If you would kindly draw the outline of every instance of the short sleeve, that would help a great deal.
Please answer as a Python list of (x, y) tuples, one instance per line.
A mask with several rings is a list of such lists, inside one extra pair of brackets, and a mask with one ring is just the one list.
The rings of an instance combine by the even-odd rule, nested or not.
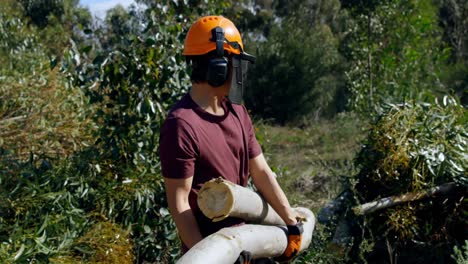
[(161, 162), (162, 172), (163, 176), (167, 178), (185, 179), (193, 176), (194, 174), (195, 161), (198, 155), (198, 146), (194, 132), (190, 125), (185, 121), (181, 119), (172, 117), (167, 119), (164, 123), (160, 133), (159, 145), (159, 154)]
[(262, 151), (261, 147), (258, 142), (255, 135), (255, 131), (252, 122), (248, 113), (245, 107), (246, 106), (243, 106), (244, 118), (244, 125), (246, 129), (247, 135), (248, 145), (248, 149), (249, 159), (255, 158), (256, 157), (262, 153)]

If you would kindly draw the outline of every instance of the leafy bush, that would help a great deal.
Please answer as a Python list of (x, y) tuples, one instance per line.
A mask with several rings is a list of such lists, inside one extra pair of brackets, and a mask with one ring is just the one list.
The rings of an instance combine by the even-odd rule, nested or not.
[[(462, 198), (468, 185), (466, 173), (468, 163), (466, 151), (468, 147), (467, 110), (451, 97), (444, 97), (442, 102), (429, 103), (410, 103), (399, 105), (387, 105), (370, 131), (367, 139), (356, 159), (360, 171), (355, 178), (354, 190), (359, 203), (369, 202), (380, 198), (412, 192), (423, 191), (443, 183), (454, 182), (458, 184), (458, 188), (451, 193), (420, 201), (406, 203), (384, 210), (360, 218), (363, 237), (357, 238), (353, 254), (366, 256), (367, 260), (382, 258), (391, 251), (390, 258), (398, 258), (403, 261), (430, 260), (448, 261), (450, 250), (464, 239), (459, 231), (466, 225), (466, 201)], [(360, 251), (357, 245), (361, 243), (371, 243), (373, 250), (366, 252)], [(420, 252), (417, 257), (414, 252)]]
[[(373, 199), (383, 194), (381, 191), (395, 190), (402, 191), (418, 191), (440, 184), (454, 181), (463, 185), (468, 185), (468, 179), (465, 174), (468, 165), (466, 151), (468, 144), (467, 138), (468, 134), (466, 124), (468, 116), (466, 109), (458, 104), (456, 100), (450, 97), (444, 97), (443, 102), (395, 105), (387, 105), (383, 112), (370, 132), (366, 143), (357, 157), (357, 161), (362, 167), (359, 178), (368, 182), (372, 182), (383, 188), (366, 190), (366, 198)], [(405, 186), (404, 189), (394, 187), (398, 186)]]
[[(122, 254), (133, 263), (134, 253), (138, 259), (166, 261), (178, 254), (178, 247), (171, 247), (171, 243), (177, 245), (175, 230), (164, 204), (163, 188), (161, 180), (157, 181), (152, 177), (141, 177), (128, 170), (121, 181), (116, 180), (114, 174), (101, 170), (95, 158), (98, 151), (87, 151), (68, 159), (53, 167), (47, 160), (33, 158), (26, 163), (12, 162), (2, 162), (0, 168), (2, 174), (10, 175), (8, 179), (1, 179), (3, 201), (0, 207), (3, 216), (0, 222), (1, 238), (0, 260), (4, 262), (23, 261), (46, 261), (50, 258), (57, 258), (61, 256), (72, 256), (83, 260), (99, 258), (96, 254), (101, 254), (101, 248), (111, 248), (115, 242), (104, 240), (92, 240), (90, 230), (103, 221), (109, 223), (119, 223), (135, 242), (129, 240), (121, 241), (122, 252), (116, 252), (106, 258), (109, 264), (115, 255)], [(103, 226), (102, 231), (107, 232)], [(130, 253), (124, 253), (131, 249)]]
[[(93, 119), (99, 128), (96, 134), (95, 148), (92, 149), (95, 159), (82, 158), (81, 162), (87, 161), (90, 167), (95, 167), (100, 178), (92, 188), (97, 192), (90, 201), (96, 204), (95, 210), (110, 220), (130, 229), (134, 243), (136, 261), (172, 262), (179, 253), (179, 245), (175, 227), (166, 207), (165, 195), (158, 156), (158, 145), (159, 129), (170, 106), (189, 89), (189, 79), (185, 66), (185, 58), (181, 55), (185, 33), (192, 22), (192, 16), (196, 17), (189, 5), (179, 4), (174, 2), (156, 6), (145, 11), (141, 17), (129, 17), (137, 21), (130, 21), (127, 25), (146, 25), (143, 29), (138, 28), (129, 30), (127, 34), (113, 40), (113, 50), (99, 50), (92, 46), (79, 47), (75, 44), (65, 53), (61, 71), (67, 76), (71, 87), (79, 87), (89, 99), (91, 105), (97, 109)], [(220, 2), (216, 5), (210, 2), (210, 11), (224, 4)], [(136, 23), (144, 17), (144, 23)]]
[(456, 261), (457, 264), (463, 264), (468, 262), (468, 240), (465, 240), (465, 244), (461, 247), (461, 249), (457, 247), (454, 248), (454, 253), (452, 256)]
[(3, 75), (10, 76), (17, 78), (28, 76), (32, 74), (36, 66), (40, 65), (46, 57), (44, 50), (38, 39), (37, 32), (33, 29), (28, 28), (19, 11), (10, 5), (6, 4), (1, 6), (0, 7), (0, 62), (2, 66), (0, 69), (1, 79), (4, 79)]
[(281, 124), (293, 121), (299, 121), (321, 117), (330, 117), (338, 112), (337, 106), (342, 88), (343, 69), (341, 65), (342, 59), (338, 51), (339, 37), (330, 24), (321, 23), (331, 17), (341, 17), (338, 1), (324, 1), (320, 6), (330, 6), (326, 13), (319, 16), (305, 8), (298, 11), (285, 18), (279, 23), (271, 27), (266, 40), (256, 40), (257, 49), (252, 51), (257, 57), (256, 61), (248, 75), (248, 82), (245, 99), (247, 107), (252, 110), (254, 114), (266, 119), (272, 119)]
[[(440, 82), (439, 77), (440, 68), (451, 53), (441, 40), (442, 32), (438, 25), (437, 9), (433, 1), (398, 1), (384, 1), (378, 4), (372, 3), (369, 7), (353, 9), (354, 19), (345, 43), (351, 65), (346, 73), (348, 80), (348, 87), (351, 93), (350, 103), (353, 109), (364, 115), (372, 115), (377, 113), (376, 108), (385, 103), (396, 103), (413, 100), (427, 100), (428, 94), (439, 93), (448, 93)], [(362, 6), (367, 6), (363, 2)]]
[[(177, 54), (181, 44), (161, 55), (155, 48), (161, 39), (149, 38), (140, 43), (136, 37), (135, 49), (129, 48), (111, 53), (108, 60), (104, 62), (106, 55), (98, 56), (94, 61), (95, 65), (86, 60), (73, 41), (71, 50), (65, 54), (64, 67), (60, 72), (49, 69), (49, 62), (41, 45), (35, 27), (28, 27), (17, 13), (1, 12), (0, 31), (2, 35), (0, 57), (7, 67), (2, 67), (0, 115), (0, 124), (3, 130), (0, 140), (0, 212), (0, 262), (73, 262), (78, 260), (93, 261), (104, 261), (99, 249), (110, 248), (111, 241), (101, 241), (91, 242), (86, 235), (103, 221), (112, 225), (120, 225), (132, 237), (128, 242), (132, 251), (127, 260), (169, 262), (178, 254), (179, 249), (174, 226), (165, 207), (165, 198), (162, 179), (158, 174), (157, 147), (158, 127), (171, 100), (162, 99), (159, 108), (148, 99), (158, 87), (148, 86), (159, 82), (174, 99), (183, 92), (173, 87), (184, 88), (178, 77), (186, 75), (179, 55), (177, 63), (169, 54)], [(170, 37), (163, 39), (178, 44), (182, 28), (179, 23), (168, 22), (160, 25)], [(121, 72), (127, 65), (131, 67), (127, 73), (132, 76), (130, 85)], [(86, 90), (85, 84), (94, 85), (95, 80), (101, 91)], [(146, 65), (142, 71), (140, 61), (131, 61), (138, 55)], [(78, 79), (82, 89), (73, 89)], [(114, 264), (109, 254), (106, 261)], [(105, 77), (99, 79), (101, 68)], [(114, 93), (109, 92), (112, 86), (116, 88)], [(158, 51), (172, 44), (166, 43)], [(173, 75), (173, 71), (179, 71), (181, 75)], [(81, 51), (91, 51), (88, 46)], [(70, 82), (64, 81), (64, 74)], [(52, 67), (58, 62), (53, 60)]]

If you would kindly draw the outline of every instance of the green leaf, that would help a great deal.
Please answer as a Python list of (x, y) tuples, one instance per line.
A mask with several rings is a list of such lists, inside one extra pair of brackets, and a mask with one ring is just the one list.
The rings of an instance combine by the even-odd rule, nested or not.
[(84, 53), (90, 53), (88, 52), (92, 50), (92, 46), (90, 45), (87, 46), (81, 49), (83, 50), (80, 50)]
[(146, 44), (146, 45), (150, 46), (156, 44), (156, 42), (154, 38), (150, 37), (148, 37), (145, 42)]
[(47, 238), (47, 233), (44, 229), (43, 235), (35, 240), (37, 240), (37, 241), (41, 243), (41, 244), (45, 242)]
[(58, 63), (58, 59), (56, 58), (54, 58), (50, 60), (50, 69), (53, 70), (56, 66)]
[(36, 234), (40, 234), (47, 226), (48, 224), (48, 220), (49, 216), (47, 213), (43, 222), (43, 223), (40, 228), (36, 233)]
[(76, 246), (73, 248), (83, 253), (90, 255), (94, 254), (95, 251), (91, 249), (87, 249), (83, 247), (77, 246)]
[(162, 206), (159, 210), (160, 215), (163, 217), (164, 217), (170, 214), (167, 208), (163, 207)]
[(14, 260), (16, 261), (21, 257), (24, 252), (25, 248), (25, 246), (26, 245), (22, 244), (19, 250), (15, 255)]

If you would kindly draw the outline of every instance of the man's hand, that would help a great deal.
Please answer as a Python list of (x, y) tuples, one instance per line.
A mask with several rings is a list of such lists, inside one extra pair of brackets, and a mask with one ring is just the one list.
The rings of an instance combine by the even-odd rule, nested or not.
[(251, 253), (249, 251), (245, 251), (245, 250), (241, 252), (238, 258), (234, 264), (250, 264), (252, 259)]
[(302, 243), (303, 225), (301, 220), (299, 219), (296, 225), (289, 225), (287, 226), (288, 232), (288, 244), (284, 254), (274, 259), (277, 261), (281, 263), (286, 263), (290, 261), (295, 257), (296, 257), (298, 253)]

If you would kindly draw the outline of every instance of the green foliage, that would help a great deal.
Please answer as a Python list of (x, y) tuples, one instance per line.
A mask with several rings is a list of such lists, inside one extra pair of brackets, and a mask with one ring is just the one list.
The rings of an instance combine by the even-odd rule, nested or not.
[(79, 248), (83, 251), (87, 249), (96, 251), (91, 259), (87, 261), (94, 263), (118, 263), (129, 264), (134, 263), (133, 248), (133, 243), (129, 236), (129, 232), (121, 229), (118, 225), (107, 222), (98, 222), (84, 235), (78, 239), (77, 243)]
[(454, 253), (452, 256), (455, 260), (457, 264), (464, 264), (468, 263), (468, 240), (465, 240), (465, 244), (461, 247), (461, 249), (457, 247), (454, 247)]
[(24, 21), (21, 17), (21, 13), (16, 9), (9, 5), (2, 5), (0, 8), (0, 62), (2, 66), (0, 69), (0, 75), (12, 75), (16, 78), (23, 77), (32, 73), (31, 69), (38, 66), (45, 57), (42, 45), (39, 43), (37, 33), (36, 31), (29, 29)]
[(179, 252), (179, 247), (174, 225), (167, 211), (163, 184), (158, 157), (158, 145), (159, 129), (170, 106), (188, 90), (189, 80), (185, 67), (185, 60), (181, 55), (186, 30), (193, 22), (187, 6), (171, 3), (158, 5), (144, 12), (143, 17), (126, 17), (124, 10), (116, 9), (109, 12), (107, 21), (114, 31), (121, 25), (129, 26), (139, 24), (131, 20), (145, 18), (146, 27), (142, 30), (135, 28), (113, 33), (118, 37), (109, 42), (113, 50), (97, 50), (90, 46), (80, 48), (73, 43), (71, 48), (65, 54), (61, 70), (67, 76), (71, 86), (80, 88), (88, 97), (91, 103), (97, 110), (93, 118), (99, 129), (96, 134), (96, 158), (92, 163), (106, 179), (99, 187), (101, 194), (96, 198), (97, 210), (108, 218), (132, 230), (132, 237), (135, 242), (135, 254), (138, 262), (145, 261), (172, 262)]
[[(446, 195), (418, 202), (408, 203), (371, 214), (362, 218), (363, 240), (357, 244), (368, 241), (376, 244), (371, 251), (361, 254), (367, 259), (378, 258), (387, 253), (385, 248), (400, 256), (400, 260), (411, 261), (421, 259), (442, 261), (449, 258), (447, 249), (460, 242), (462, 238), (458, 229), (467, 224), (463, 216), (466, 212), (466, 202), (461, 198), (468, 185), (466, 174), (468, 159), (466, 152), (468, 147), (467, 110), (453, 98), (447, 96), (440, 102), (430, 103), (410, 103), (399, 105), (387, 105), (371, 129), (363, 147), (355, 160), (361, 171), (355, 177), (354, 191), (360, 203), (368, 202), (385, 197), (424, 190), (449, 182), (457, 182), (460, 189)], [(420, 252), (419, 257), (414, 256), (412, 250)]]
[(248, 85), (246, 89), (246, 105), (256, 114), (265, 119), (273, 119), (282, 124), (292, 121), (315, 118), (322, 116), (331, 116), (337, 112), (336, 105), (337, 94), (342, 90), (341, 80), (343, 69), (339, 66), (342, 62), (338, 49), (338, 37), (332, 30), (331, 25), (319, 22), (329, 17), (340, 16), (339, 2), (323, 1), (322, 5), (327, 2), (331, 8), (321, 17), (306, 13), (313, 9), (301, 9), (284, 19), (280, 25), (272, 27), (266, 41), (258, 41), (255, 53), (257, 60), (248, 77)]
[[(433, 104), (419, 103), (421, 104), (389, 105), (370, 132), (366, 143), (357, 157), (357, 161), (363, 168), (360, 175), (361, 180), (371, 181), (378, 185), (387, 186), (385, 190), (414, 191), (426, 189), (442, 183), (454, 181), (464, 185), (468, 185), (468, 180), (464, 174), (467, 170), (468, 162), (466, 154), (468, 134), (466, 125), (468, 116), (466, 109), (459, 105), (456, 100), (450, 97), (444, 97), (442, 102)], [(382, 193), (382, 189), (372, 188), (364, 193), (370, 194), (367, 198), (373, 199)]]
[(2, 240), (0, 258), (1, 262), (18, 261), (30, 261), (34, 259), (43, 262), (50, 258), (70, 255), (84, 260), (102, 258), (102, 248), (117, 246), (114, 242), (106, 240), (101, 241), (102, 237), (93, 238), (89, 236), (97, 235), (96, 231), (88, 231), (95, 229), (95, 224), (101, 221), (108, 221), (118, 223), (131, 232), (134, 243), (129, 245), (129, 238), (119, 242), (121, 252), (117, 252), (107, 257), (108, 263), (116, 255), (121, 254), (127, 256), (131, 261), (134, 253), (140, 259), (166, 261), (179, 252), (170, 246), (176, 239), (174, 226), (166, 209), (161, 206), (164, 202), (163, 190), (162, 183), (149, 176), (143, 177), (129, 170), (122, 180), (116, 180), (111, 172), (102, 170), (96, 160), (97, 152), (89, 150), (53, 166), (47, 160), (33, 157), (26, 163), (12, 162), (2, 162), (1, 172), (10, 176), (8, 180), (1, 178), (3, 200), (7, 200), (0, 207), (4, 216), (0, 223), (2, 231), (0, 235)]
[(30, 262), (36, 260), (42, 262), (46, 261), (48, 256), (62, 253), (70, 249), (74, 238), (78, 237), (87, 224), (86, 216), (83, 210), (79, 205), (79, 198), (83, 195), (84, 189), (82, 184), (84, 180), (81, 176), (72, 177), (58, 177), (53, 174), (49, 174), (51, 165), (47, 160), (31, 158), (26, 164), (15, 161), (3, 161), (1, 165), (2, 174), (9, 175), (9, 179), (1, 178), (2, 191), (1, 195), (7, 202), (3, 204), (2, 212), (7, 212), (2, 216), (1, 229), (1, 251), (0, 260), (7, 263), (14, 262)]
[(330, 243), (332, 239), (333, 235), (324, 225), (317, 224), (314, 230), (311, 245), (309, 246), (309, 250), (305, 251), (305, 254), (300, 255), (296, 258), (294, 263), (300, 264), (321, 263), (319, 264), (328, 263), (346, 263), (347, 260), (345, 255), (344, 248), (343, 248), (336, 244)]
[(106, 36), (110, 45), (119, 43), (120, 38), (127, 36), (131, 33), (130, 15), (124, 7), (120, 5), (118, 5), (113, 8), (109, 9), (106, 14), (105, 21), (107, 28)]
[(37, 35), (41, 38), (47, 53), (50, 56), (60, 56), (69, 39), (72, 38), (76, 41), (82, 41), (82, 37), (79, 32), (84, 28), (89, 27), (92, 21), (92, 17), (88, 9), (77, 6), (80, 0), (19, 0), (23, 16), (29, 20), (29, 24), (33, 27), (38, 27)]
[(451, 47), (451, 61), (458, 63), (465, 62), (468, 57), (468, 3), (463, 0), (439, 0), (439, 17), (444, 29), (444, 39)]
[(82, 112), (74, 112), (75, 109), (83, 106), (83, 98), (81, 94), (63, 89), (63, 79), (56, 76), (56, 72), (50, 71), (43, 47), (39, 43), (34, 30), (28, 29), (20, 18), (16, 17), (17, 13), (13, 12), (9, 14), (1, 12), (0, 17), (1, 48), (0, 59), (5, 67), (1, 67), (0, 91), (1, 95), (0, 110), (0, 153), (12, 158), (28, 159), (30, 152), (43, 155), (54, 156), (58, 154), (69, 153), (82, 147), (87, 137), (85, 132), (81, 138), (76, 138), (80, 130), (88, 130), (91, 126), (86, 117), (87, 109)]
[(255, 125), (257, 138), (262, 147), (264, 154), (270, 165), (278, 176), (278, 180), (283, 189), (287, 193), (288, 199), (294, 206), (304, 206), (313, 210), (318, 210), (329, 202), (330, 198), (335, 196), (341, 192), (343, 176), (350, 175), (354, 172), (353, 159), (355, 154), (359, 149), (359, 143), (363, 138), (361, 126), (365, 125), (364, 121), (359, 119), (356, 115), (349, 113), (343, 113), (331, 120), (320, 120), (309, 126), (301, 128), (272, 125), (264, 121), (256, 121)]
[(0, 70), (0, 92), (1, 96), (0, 107), (0, 149), (3, 155), (24, 160), (28, 158), (31, 152), (52, 157), (62, 154), (68, 154), (77, 151), (90, 144), (90, 137), (93, 125), (87, 117), (92, 113), (92, 108), (88, 108), (84, 97), (79, 91), (66, 89), (63, 77), (50, 70), (45, 48), (40, 44), (36, 28), (28, 28), (15, 9), (9, 9), (9, 6), (3, 6), (0, 13), (0, 60), (3, 66)]
[(441, 76), (441, 80), (453, 93), (457, 95), (460, 99), (461, 104), (467, 107), (468, 105), (468, 64), (464, 64), (458, 63), (460, 64), (451, 64), (444, 67)]
[[(89, 98), (90, 102), (98, 108), (95, 119), (100, 128), (97, 141), (103, 152), (100, 156), (109, 158), (118, 163), (139, 165), (143, 164), (145, 168), (139, 171), (149, 169), (148, 173), (155, 173), (157, 163), (157, 142), (159, 127), (164, 119), (168, 107), (181, 95), (187, 91), (189, 78), (185, 71), (185, 63), (179, 51), (182, 50), (183, 28), (180, 18), (168, 13), (164, 23), (159, 23), (154, 20), (150, 21), (145, 32), (139, 36), (133, 35), (123, 36), (122, 45), (116, 46), (112, 52), (95, 51), (96, 55), (94, 59), (87, 58), (91, 47), (80, 50), (74, 45), (65, 55), (63, 69), (67, 71), (68, 77), (73, 86), (80, 87)], [(157, 9), (151, 12), (152, 19), (157, 19)]]
[[(246, 101), (254, 113), (279, 122), (300, 121), (305, 127), (298, 129), (260, 125), (257, 133), (267, 156), (292, 202), (318, 209), (341, 190), (339, 176), (352, 174), (355, 168), (349, 162), (356, 147), (361, 122), (352, 115), (341, 115), (336, 119), (311, 124), (312, 117), (331, 116), (343, 109), (342, 102), (347, 100), (343, 85), (343, 72), (348, 63), (340, 54), (345, 54), (352, 65), (347, 75), (355, 106), (359, 111), (384, 110), (357, 159), (361, 169), (356, 178), (360, 202), (384, 196), (425, 189), (452, 180), (466, 187), (466, 110), (449, 96), (437, 104), (406, 104), (380, 108), (383, 103), (422, 98), (421, 94), (447, 89), (466, 98), (466, 7), (462, 1), (439, 1), (437, 6), (427, 1), (340, 1), (350, 11), (350, 17), (337, 1), (160, 1), (138, 0), (150, 8), (112, 8), (103, 24), (90, 29), (92, 20), (89, 11), (78, 6), (78, 0), (4, 0), (0, 6), (0, 175), (0, 263), (94, 263), (137, 262), (172, 263), (179, 254), (179, 244), (175, 227), (168, 212), (157, 153), (159, 128), (170, 106), (188, 90), (189, 81), (181, 51), (185, 34), (192, 22), (201, 15), (222, 14), (235, 21), (243, 34), (247, 52), (251, 51), (259, 58), (250, 75)], [(389, 252), (403, 256), (413, 249), (421, 255), (446, 260), (454, 248), (452, 257), (461, 263), (467, 258), (460, 230), (466, 226), (466, 201), (455, 195), (443, 200), (424, 201), (394, 208), (368, 218), (354, 220), (361, 224), (358, 236), (354, 237), (352, 249), (328, 243), (334, 236), (327, 227), (318, 226), (310, 250), (298, 258), (298, 263), (372, 260)], [(441, 33), (436, 24), (437, 7), (450, 51), (440, 44)], [(446, 88), (438, 80), (439, 67), (449, 55), (453, 65), (445, 65), (441, 80)]]
[[(67, 67), (68, 72), (49, 71), (49, 63), (37, 37), (36, 27), (27, 27), (22, 18), (2, 12), (2, 58), (9, 67), (1, 67), (6, 78), (2, 78), (1, 126), (8, 131), (1, 136), (0, 180), (2, 204), (0, 262), (63, 261), (73, 260), (94, 261), (104, 245), (93, 245), (83, 249), (81, 244), (90, 242), (82, 237), (98, 221), (104, 220), (119, 224), (131, 232), (133, 253), (138, 261), (170, 262), (179, 252), (175, 228), (165, 207), (165, 198), (162, 179), (158, 174), (157, 147), (158, 128), (167, 108), (171, 103), (167, 97), (175, 97), (186, 89), (178, 80), (186, 77), (181, 57), (174, 58), (171, 54), (176, 54), (181, 46), (180, 39), (182, 27), (171, 20), (166, 20), (166, 24), (158, 24), (161, 31), (140, 42), (136, 36), (130, 36), (135, 45), (107, 55), (97, 52), (93, 62), (85, 55), (93, 49), (86, 46), (80, 50), (72, 41), (72, 48), (66, 53), (63, 68)], [(166, 93), (157, 105), (150, 101), (151, 96), (161, 96)], [(63, 82), (62, 74), (68, 76), (69, 83)], [(97, 91), (86, 86), (99, 85)], [(57, 60), (52, 60), (50, 65), (53, 69)], [(71, 89), (79, 84), (82, 89)], [(172, 45), (175, 49), (166, 49)]]
[[(301, 128), (273, 125), (261, 120), (254, 121), (257, 139), (262, 146), (263, 152), (269, 164), (278, 176), (278, 180), (289, 201), (294, 207), (303, 206), (311, 209), (318, 216), (311, 244), (308, 249), (297, 258), (294, 263), (344, 263), (346, 259), (346, 247), (331, 242), (334, 237), (334, 231), (320, 221), (320, 210), (342, 191), (346, 185), (346, 178), (356, 172), (352, 162), (354, 155), (359, 149), (360, 142), (363, 138), (362, 127), (366, 127), (366, 122), (353, 113), (342, 113), (330, 120), (319, 120), (312, 125)], [(335, 219), (341, 221), (344, 217), (337, 215)]]
[(30, 18), (32, 23), (42, 28), (48, 25), (48, 17), (53, 16), (60, 17), (64, 12), (64, 8), (63, 1), (57, 0), (21, 0), (19, 1), (23, 7), (24, 11), (24, 16)]
[(449, 51), (440, 40), (442, 35), (438, 25), (437, 10), (431, 1), (398, 1), (382, 2), (373, 9), (364, 9), (363, 13), (355, 12), (356, 23), (351, 29), (353, 33), (348, 36), (347, 45), (348, 53), (352, 63), (347, 73), (348, 85), (352, 95), (350, 103), (354, 109), (365, 115), (373, 115), (380, 106), (385, 103), (399, 103), (410, 100), (418, 100), (427, 98), (428, 94), (439, 92), (444, 90), (437, 75), (440, 67), (449, 55)]

